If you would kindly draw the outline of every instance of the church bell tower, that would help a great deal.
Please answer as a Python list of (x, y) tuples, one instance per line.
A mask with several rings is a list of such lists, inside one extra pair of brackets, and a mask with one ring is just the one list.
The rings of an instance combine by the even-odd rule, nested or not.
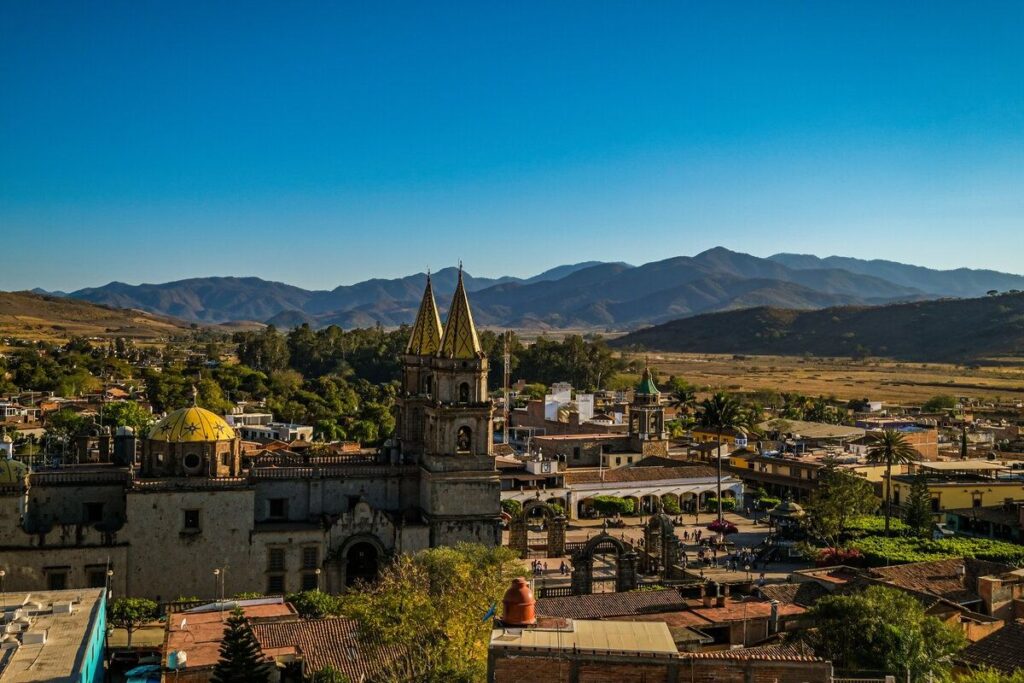
[(419, 382), (428, 376), (431, 393), (423, 405), (422, 440), (411, 442), (421, 448), (419, 459), (422, 468), (421, 489), (421, 504), (431, 526), (431, 545), (449, 545), (462, 541), (492, 544), (500, 543), (500, 484), (493, 457), (493, 404), (487, 392), (488, 361), (480, 346), (460, 268), (458, 281), (437, 350), (430, 362), (429, 376), (421, 369)]

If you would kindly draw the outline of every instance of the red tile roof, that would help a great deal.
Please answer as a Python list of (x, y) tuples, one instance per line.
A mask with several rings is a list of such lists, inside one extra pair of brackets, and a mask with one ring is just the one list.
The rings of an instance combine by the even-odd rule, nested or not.
[(358, 625), (356, 621), (340, 617), (329, 618), (254, 624), (253, 631), (261, 647), (268, 656), (292, 654), (302, 659), (307, 673), (311, 674), (330, 666), (340, 671), (354, 681), (369, 679), (387, 669), (388, 665), (402, 657), (400, 648), (369, 645), (358, 638)]
[[(1013, 568), (999, 563), (967, 558), (949, 559), (914, 563), (876, 568), (869, 571), (870, 575), (894, 586), (937, 596), (961, 604), (980, 600), (975, 588), (978, 577), (994, 574), (1001, 574), (1009, 571)], [(961, 576), (961, 570), (965, 570), (965, 576)]]
[(623, 467), (601, 471), (597, 470), (570, 469), (565, 472), (565, 484), (635, 482), (655, 481), (672, 479), (705, 478), (717, 476), (714, 468), (704, 465), (691, 465), (678, 467)]
[(1024, 667), (1024, 623), (1018, 621), (1006, 625), (997, 631), (966, 647), (957, 657), (958, 661), (970, 667), (990, 667), (1011, 675)]
[(546, 598), (538, 599), (536, 605), (536, 613), (540, 615), (578, 619), (597, 619), (618, 616), (625, 616), (677, 610), (685, 608), (687, 602), (676, 590), (670, 589), (652, 591), (640, 591), (621, 593), (604, 593)]

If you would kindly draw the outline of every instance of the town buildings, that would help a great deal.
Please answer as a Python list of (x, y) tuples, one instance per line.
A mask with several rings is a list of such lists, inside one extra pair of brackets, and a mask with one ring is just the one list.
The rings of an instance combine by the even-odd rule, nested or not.
[[(492, 451), (492, 405), (487, 390), (487, 359), (481, 350), (465, 290), (460, 277), (445, 326), (441, 326), (429, 279), (406, 353), (402, 356), (403, 372), (396, 441), (378, 457), (338, 454), (301, 467), (268, 451), (251, 466), (242, 459), (239, 431), (220, 417), (195, 405), (174, 410), (154, 426), (142, 446), (141, 465), (105, 463), (28, 474), (24, 469), (7, 467), (0, 482), (0, 568), (6, 569), (8, 590), (56, 589), (103, 586), (108, 577), (114, 593), (170, 601), (181, 595), (210, 596), (216, 569), (225, 595), (254, 591), (276, 594), (312, 588), (339, 591), (356, 580), (373, 577), (386, 555), (465, 541), (494, 545), (499, 542), (499, 480)], [(110, 438), (128, 453), (135, 453), (134, 435), (126, 431)]]

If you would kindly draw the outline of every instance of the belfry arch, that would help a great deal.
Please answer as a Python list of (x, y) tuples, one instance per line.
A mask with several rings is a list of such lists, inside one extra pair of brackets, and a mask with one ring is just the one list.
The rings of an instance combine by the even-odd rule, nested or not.
[(535, 499), (526, 502), (519, 513), (514, 516), (510, 524), (509, 547), (524, 559), (528, 557), (530, 551), (528, 537), (529, 519), (533, 517), (536, 510), (540, 510), (543, 515), (547, 533), (546, 557), (562, 557), (565, 553), (565, 532), (567, 524), (567, 518), (550, 504)]
[(573, 594), (592, 594), (594, 585), (594, 555), (605, 554), (610, 550), (616, 557), (615, 592), (626, 592), (637, 588), (637, 570), (638, 556), (629, 544), (609, 534), (606, 531), (588, 541), (582, 549), (573, 554), (572, 559), (573, 570), (571, 582)]

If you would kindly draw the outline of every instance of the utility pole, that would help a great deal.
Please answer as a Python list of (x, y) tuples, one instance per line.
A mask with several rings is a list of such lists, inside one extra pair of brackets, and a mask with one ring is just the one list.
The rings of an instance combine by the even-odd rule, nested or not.
[(510, 398), (511, 348), (511, 330), (506, 330), (504, 337), (503, 360), (503, 390), (504, 394), (503, 413), (503, 444), (509, 444), (510, 418), (509, 402)]

